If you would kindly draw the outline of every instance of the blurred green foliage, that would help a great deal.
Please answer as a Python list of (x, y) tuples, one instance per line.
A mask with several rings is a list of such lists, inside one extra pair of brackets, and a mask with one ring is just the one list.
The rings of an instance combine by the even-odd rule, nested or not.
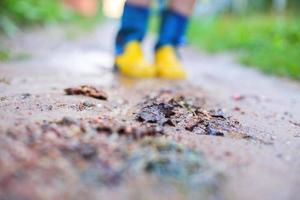
[(251, 13), (260, 12), (258, 13), (267, 12), (276, 12), (276, 1), (279, 2), (286, 2), (280, 5), (281, 8), (282, 6), (282, 11), (285, 12), (298, 12), (300, 9), (300, 1), (298, 0), (242, 0), (236, 1), (238, 0), (232, 1), (234, 0), (228, 0), (232, 2), (231, 3), (230, 7), (227, 10), (230, 12), (235, 12), (234, 6), (235, 7), (237, 7), (233, 4), (236, 4), (246, 2), (246, 13)]
[(26, 60), (30, 58), (31, 56), (31, 55), (25, 52), (13, 53), (9, 50), (7, 49), (0, 49), (0, 61), (5, 61), (18, 60), (18, 61), (22, 60)]
[(26, 25), (39, 24), (50, 23), (69, 20), (75, 16), (74, 12), (73, 12), (62, 5), (63, 1), (59, 0), (0, 0), (0, 31), (9, 34), (15, 32), (19, 26)]
[(6, 50), (0, 50), (0, 61), (5, 61), (10, 60), (11, 56), (10, 52)]
[(269, 15), (255, 15), (251, 16), (238, 17), (234, 16), (221, 16), (208, 20), (194, 19), (192, 20), (189, 32), (189, 38), (192, 43), (211, 52), (218, 52), (228, 50), (240, 50), (239, 58), (242, 63), (259, 68), (265, 72), (290, 77), (300, 80), (300, 17), (290, 16), (281, 17)]

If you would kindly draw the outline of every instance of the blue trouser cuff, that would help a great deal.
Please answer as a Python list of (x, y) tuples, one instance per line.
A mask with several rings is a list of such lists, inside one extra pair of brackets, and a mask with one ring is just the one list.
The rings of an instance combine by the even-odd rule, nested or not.
[(147, 7), (138, 6), (127, 2), (125, 4), (123, 13), (121, 21), (121, 25), (116, 38), (116, 45), (115, 43), (116, 49), (115, 48), (117, 56), (118, 55), (123, 53), (124, 49), (124, 47), (128, 42), (136, 40), (137, 41), (141, 41), (144, 39), (147, 29), (150, 13), (150, 9)]
[(168, 9), (167, 9), (162, 12), (162, 18), (160, 27), (159, 38), (155, 47), (155, 49), (157, 49), (165, 45), (171, 45), (175, 47), (177, 47), (180, 45), (184, 44), (186, 40), (185, 36), (189, 20), (189, 17), (181, 14), (175, 11)]

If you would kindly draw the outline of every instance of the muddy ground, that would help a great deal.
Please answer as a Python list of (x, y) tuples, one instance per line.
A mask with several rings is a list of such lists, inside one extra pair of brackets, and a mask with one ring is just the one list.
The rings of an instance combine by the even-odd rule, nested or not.
[[(1, 46), (9, 47), (16, 59), (0, 64), (0, 199), (107, 199), (220, 199), (299, 199), (300, 176), (300, 83), (264, 75), (254, 70), (238, 65), (230, 54), (208, 55), (195, 49), (189, 48), (183, 50), (184, 63), (190, 74), (188, 81), (174, 82), (156, 79), (146, 80), (135, 80), (112, 74), (112, 45), (115, 23), (111, 22), (90, 32), (79, 32), (71, 27), (50, 27), (22, 32), (12, 37), (0, 39)], [(146, 43), (149, 48), (152, 41), (151, 37)]]

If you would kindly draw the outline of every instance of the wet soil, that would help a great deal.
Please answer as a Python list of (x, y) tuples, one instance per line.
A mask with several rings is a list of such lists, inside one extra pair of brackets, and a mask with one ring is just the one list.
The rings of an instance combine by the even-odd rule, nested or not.
[[(75, 37), (70, 37), (70, 29), (50, 26), (45, 30), (38, 29), (18, 34), (10, 38), (0, 38), (1, 44), (12, 49), (12, 53), (25, 52), (31, 55), (27, 60), (0, 63), (0, 199), (103, 199), (109, 197), (113, 199), (283, 199), (297, 199), (299, 195), (300, 179), (300, 131), (299, 127), (300, 111), (300, 87), (298, 83), (267, 76), (241, 66), (235, 63), (231, 55), (207, 55), (193, 49), (186, 49), (182, 52), (185, 64), (190, 73), (190, 80), (177, 82), (156, 79), (142, 80), (129, 79), (112, 73), (112, 41), (114, 22), (96, 29), (89, 33), (82, 33)], [(150, 38), (145, 44), (149, 47)]]
[(103, 91), (96, 88), (92, 86), (91, 86), (84, 85), (80, 86), (72, 88), (67, 88), (65, 89), (65, 93), (68, 95), (80, 95), (87, 96), (102, 100), (107, 100), (108, 98), (107, 94)]

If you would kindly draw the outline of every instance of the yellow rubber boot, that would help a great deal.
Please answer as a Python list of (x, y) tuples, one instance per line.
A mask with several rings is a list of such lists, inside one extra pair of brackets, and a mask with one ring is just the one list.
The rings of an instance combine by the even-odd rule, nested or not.
[(148, 78), (155, 77), (156, 75), (156, 68), (145, 60), (140, 43), (136, 41), (133, 41), (128, 43), (125, 47), (124, 53), (116, 57), (115, 62), (116, 66), (121, 73), (130, 77), (139, 78)]
[(175, 49), (171, 45), (167, 45), (160, 48), (156, 51), (155, 59), (155, 63), (157, 71), (159, 77), (167, 79), (185, 79), (187, 75), (178, 57), (177, 57)]

